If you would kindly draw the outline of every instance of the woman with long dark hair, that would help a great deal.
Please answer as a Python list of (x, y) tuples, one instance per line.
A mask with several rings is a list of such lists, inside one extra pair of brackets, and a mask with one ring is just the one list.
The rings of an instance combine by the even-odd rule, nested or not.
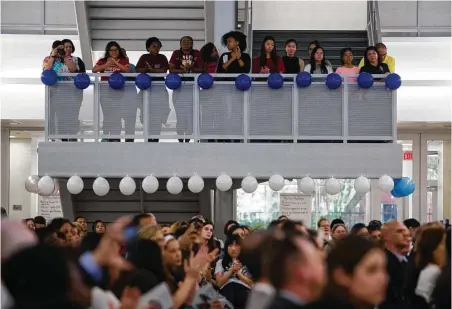
[(219, 292), (236, 308), (244, 308), (246, 304), (246, 300), (250, 291), (250, 287), (253, 282), (247, 268), (237, 259), (240, 255), (242, 238), (237, 235), (230, 235), (225, 242), (224, 257), (217, 262), (215, 270), (215, 277), (217, 284), (220, 289)]
[(203, 65), (202, 58), (200, 51), (193, 48), (193, 38), (189, 36), (185, 36), (180, 39), (180, 49), (174, 51), (170, 59), (169, 64), (169, 68), (170, 72), (181, 73), (201, 73), (204, 69)]
[(213, 43), (209, 42), (202, 47), (200, 51), (204, 65), (205, 72), (210, 73), (216, 73), (217, 66), (219, 55), (218, 56), (218, 51), (216, 47)]
[(263, 41), (261, 45), (260, 55), (253, 59), (252, 69), (252, 73), (259, 73), (263, 74), (276, 73), (285, 73), (284, 63), (281, 57), (278, 56), (275, 45), (275, 39), (271, 36), (266, 36)]
[(249, 73), (251, 65), (251, 59), (249, 54), (245, 53), (246, 47), (247, 49), (246, 35), (241, 32), (237, 31), (232, 31), (227, 33), (222, 36), (222, 45), (228, 48), (229, 51), (222, 54), (219, 58), (217, 69), (217, 73)]
[(389, 68), (387, 64), (381, 62), (381, 60), (378, 55), (377, 49), (374, 46), (370, 46), (366, 48), (364, 55), (364, 66), (360, 68), (360, 73), (362, 72), (366, 72), (372, 74), (389, 74), (390, 72)]
[(388, 276), (386, 270), (386, 259), (383, 250), (374, 242), (358, 236), (351, 235), (339, 241), (327, 256), (327, 269), (328, 283), (323, 295), (320, 300), (312, 305), (313, 309), (321, 308), (338, 309), (346, 308), (349, 309), (373, 309), (384, 300), (388, 281)]
[(319, 46), (318, 46), (313, 49), (311, 54), (309, 63), (306, 65), (304, 70), (305, 72), (309, 72), (311, 74), (328, 74), (333, 72), (333, 69), (331, 65), (327, 63), (327, 62), (325, 58), (325, 52), (323, 48)]
[[(123, 103), (122, 98), (124, 91), (110, 91), (100, 97), (100, 104), (102, 108), (103, 116), (103, 135), (120, 135), (122, 127), (122, 114), (121, 112)], [(94, 73), (130, 73), (130, 67), (128, 59), (121, 49), (120, 45), (114, 41), (110, 41), (106, 46), (104, 57), (98, 60), (92, 71)], [(105, 139), (102, 141), (120, 142), (120, 138), (114, 138), (112, 139)], [(107, 81), (109, 77), (102, 77), (101, 81)]]

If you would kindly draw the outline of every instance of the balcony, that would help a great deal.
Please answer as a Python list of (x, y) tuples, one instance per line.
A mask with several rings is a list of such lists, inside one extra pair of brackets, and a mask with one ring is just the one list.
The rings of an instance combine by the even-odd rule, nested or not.
[[(323, 75), (312, 75), (313, 83), (307, 88), (297, 87), (294, 75), (284, 75), (284, 85), (276, 91), (267, 85), (266, 75), (252, 75), (252, 87), (247, 91), (236, 90), (234, 75), (215, 74), (213, 87), (206, 90), (198, 88), (198, 75), (184, 74), (181, 87), (172, 91), (166, 88), (163, 74), (152, 75), (151, 89), (138, 91), (132, 78), (137, 74), (123, 74), (129, 79), (122, 90), (113, 90), (103, 78), (109, 74), (90, 74), (92, 83), (85, 91), (75, 87), (73, 81), (60, 81), (54, 86), (46, 86), (46, 142), (39, 144), (39, 174), (66, 177), (76, 174), (86, 177), (101, 175), (108, 177), (122, 177), (126, 175), (142, 177), (152, 174), (161, 177), (171, 177), (175, 173), (182, 177), (190, 177), (195, 172), (205, 177), (215, 178), (224, 171), (232, 177), (241, 178), (251, 172), (256, 177), (265, 178), (277, 172), (289, 178), (308, 174), (313, 177), (321, 178), (333, 176), (340, 178), (352, 178), (363, 175), (374, 179), (385, 173), (395, 177), (401, 176), (401, 148), (396, 143), (396, 93), (387, 89), (384, 82), (375, 82), (370, 89), (363, 89), (345, 77), (341, 86), (334, 91), (326, 87)], [(134, 139), (134, 143), (100, 142), (100, 140), (125, 140)], [(61, 143), (50, 141), (59, 139), (80, 141)], [(76, 119), (82, 100), (84, 113)]]

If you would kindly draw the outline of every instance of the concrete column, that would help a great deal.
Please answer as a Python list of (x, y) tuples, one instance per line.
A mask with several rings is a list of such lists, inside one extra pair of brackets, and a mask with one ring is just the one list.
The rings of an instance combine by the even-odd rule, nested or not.
[(214, 232), (216, 237), (223, 239), (224, 237), (224, 226), (226, 222), (232, 219), (234, 214), (234, 191), (232, 189), (226, 192), (223, 192), (219, 190), (215, 190), (214, 218), (214, 222), (215, 228)]
[(452, 146), (451, 141), (443, 141), (443, 154), (442, 158), (443, 162), (443, 179), (442, 184), (443, 192), (443, 218), (451, 219), (451, 213), (452, 201), (451, 197), (452, 191), (451, 193), (452, 184), (451, 177), (452, 171), (451, 167), (452, 153), (451, 148)]
[(0, 172), (1, 170), (0, 178), (1, 188), (0, 195), (1, 207), (4, 207), (9, 214), (9, 200), (10, 178), (10, 130), (7, 128), (1, 128), (0, 145)]
[(208, 1), (214, 3), (214, 42), (215, 46), (219, 49), (219, 53), (225, 52), (228, 50), (221, 46), (221, 37), (226, 33), (230, 31), (235, 29), (236, 17), (236, 8), (235, 1), (228, 0), (224, 1)]

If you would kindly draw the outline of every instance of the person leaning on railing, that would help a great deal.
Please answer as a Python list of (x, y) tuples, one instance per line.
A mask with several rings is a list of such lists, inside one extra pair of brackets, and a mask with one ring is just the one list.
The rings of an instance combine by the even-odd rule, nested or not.
[[(338, 74), (345, 75), (355, 75), (359, 74), (359, 68), (354, 65), (353, 64), (353, 53), (351, 48), (343, 48), (340, 52), (340, 58), (341, 66), (336, 69), (336, 73)], [(349, 78), (348, 81), (351, 82), (356, 82), (357, 78)]]
[[(148, 53), (141, 55), (136, 66), (136, 73), (166, 73), (169, 68), (168, 60), (165, 55), (159, 53), (162, 46), (161, 41), (156, 37), (151, 37), (146, 40), (145, 47)], [(161, 131), (161, 124), (167, 121), (170, 111), (168, 100), (157, 100), (151, 103), (148, 118), (149, 116), (149, 135), (160, 135)], [(141, 104), (140, 109), (140, 120), (143, 125), (144, 123), (143, 107)], [(164, 81), (164, 77), (154, 77), (153, 81)], [(160, 139), (148, 139), (148, 142), (158, 142)]]
[[(121, 122), (122, 115), (121, 113), (122, 101), (119, 96), (121, 92), (115, 91), (116, 92), (109, 91), (106, 95), (101, 97), (100, 103), (103, 111), (103, 135), (120, 135), (122, 127)], [(130, 73), (130, 67), (128, 59), (121, 49), (120, 45), (114, 41), (110, 41), (106, 46), (104, 57), (100, 58), (92, 70), (93, 73)], [(120, 142), (119, 137), (114, 139), (103, 139), (103, 141)], [(102, 77), (101, 80), (104, 81), (108, 80), (108, 77)]]
[(283, 74), (285, 72), (284, 63), (281, 57), (278, 56), (275, 45), (275, 39), (270, 36), (266, 36), (262, 42), (261, 46), (260, 55), (254, 58), (252, 64), (252, 73), (259, 73), (264, 74), (275, 73), (279, 73)]
[[(193, 39), (189, 36), (183, 36), (180, 41), (180, 49), (174, 51), (169, 62), (169, 71), (175, 73), (200, 73), (204, 72), (204, 66), (200, 51), (193, 48)], [(177, 126), (176, 124), (177, 134), (181, 136), (191, 135), (193, 130), (193, 108), (183, 100), (179, 100), (183, 90), (178, 89), (178, 90), (173, 91), (173, 103), (176, 110)], [(189, 142), (191, 139), (183, 138), (179, 138), (179, 142)]]
[[(389, 74), (390, 72), (388, 65), (386, 63), (382, 63), (380, 58), (378, 56), (376, 48), (372, 46), (370, 46), (366, 48), (364, 55), (364, 66), (360, 68), (360, 73), (362, 72), (366, 72), (372, 74)], [(377, 81), (381, 81), (381, 79), (377, 79)]]
[(285, 42), (285, 47), (286, 55), (282, 57), (284, 63), (285, 71), (286, 74), (298, 74), (298, 73), (303, 71), (305, 65), (304, 61), (296, 56), (297, 44), (296, 40), (292, 39), (290, 39)]
[[(50, 131), (56, 134), (67, 135), (76, 135), (79, 127), (78, 118), (81, 102), (83, 97), (75, 99), (79, 103), (77, 104), (64, 102), (52, 98), (61, 94), (63, 88), (55, 87), (51, 87), (49, 93), (50, 98), (49, 103), (49, 117), (50, 121), (49, 126)], [(69, 47), (67, 51), (62, 40), (53, 41), (51, 55), (44, 58), (42, 66), (43, 70), (54, 70), (57, 74), (66, 73), (77, 73), (77, 66), (73, 59), (77, 57), (72, 57), (69, 52)], [(59, 76), (58, 81), (67, 81), (72, 80), (72, 77), (63, 76)], [(63, 141), (68, 141), (68, 139), (63, 139)], [(77, 140), (70, 139), (70, 141), (75, 141)]]
[[(381, 62), (387, 65), (390, 73), (395, 73), (395, 58), (388, 55), (387, 54), (387, 48), (385, 44), (381, 43), (378, 43), (375, 45), (375, 49)], [(359, 67), (359, 68), (363, 67), (365, 65), (364, 58), (360, 60)]]
[(217, 73), (238, 73), (236, 74), (245, 73), (249, 73), (251, 68), (251, 59), (249, 54), (245, 52), (247, 48), (246, 35), (238, 31), (232, 31), (223, 35), (221, 41), (223, 46), (227, 47), (229, 51), (222, 54), (219, 58), (217, 69)]

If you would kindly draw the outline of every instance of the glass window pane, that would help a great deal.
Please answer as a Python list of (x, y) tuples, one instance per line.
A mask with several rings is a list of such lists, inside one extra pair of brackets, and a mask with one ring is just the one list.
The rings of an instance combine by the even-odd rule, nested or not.
[[(359, 222), (364, 222), (365, 212), (366, 207), (364, 198), (359, 198), (355, 196), (355, 191), (353, 187), (353, 179), (339, 179), (342, 185), (342, 189), (340, 193), (334, 196), (328, 195), (325, 190), (325, 179), (315, 179), (316, 190), (313, 196), (311, 222), (307, 224), (316, 229), (318, 218), (325, 217), (331, 220), (337, 218), (342, 218), (348, 227)], [(259, 184), (258, 188), (253, 194), (246, 194), (242, 189), (237, 190), (237, 220), (242, 224), (249, 225), (253, 227), (265, 226), (273, 220), (277, 219), (279, 215), (279, 193), (299, 193), (297, 180), (290, 181), (286, 180), (286, 185), (281, 192), (275, 192), (270, 189), (267, 182)]]

